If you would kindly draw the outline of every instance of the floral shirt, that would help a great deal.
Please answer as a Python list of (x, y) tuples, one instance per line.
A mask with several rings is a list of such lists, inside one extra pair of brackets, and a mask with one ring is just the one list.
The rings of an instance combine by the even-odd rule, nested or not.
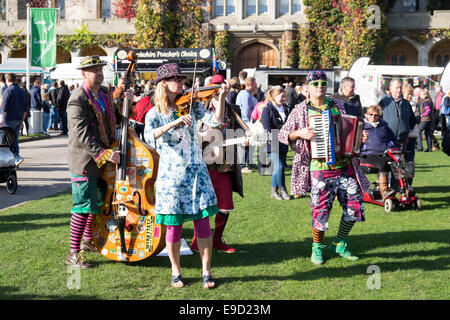
[(182, 214), (195, 215), (206, 208), (216, 205), (217, 200), (198, 141), (198, 137), (195, 129), (195, 123), (198, 119), (212, 127), (218, 127), (221, 123), (216, 123), (213, 117), (200, 102), (196, 101), (193, 106), (192, 113), (193, 120), (190, 128), (183, 126), (172, 128), (158, 139), (154, 140), (154, 130), (175, 120), (176, 116), (173, 112), (166, 114), (160, 114), (155, 106), (146, 114), (144, 137), (146, 142), (156, 149), (160, 157), (156, 185), (156, 194), (155, 213), (163, 215), (170, 214), (174, 215)]

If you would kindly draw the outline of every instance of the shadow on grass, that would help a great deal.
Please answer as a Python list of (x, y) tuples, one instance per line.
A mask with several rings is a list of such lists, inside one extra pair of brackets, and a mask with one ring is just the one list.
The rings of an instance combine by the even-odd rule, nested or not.
[[(219, 281), (223, 282), (271, 280), (297, 280), (302, 281), (320, 279), (325, 277), (334, 278), (350, 277), (367, 273), (368, 266), (376, 264), (382, 272), (393, 272), (397, 270), (406, 270), (421, 269), (425, 271), (448, 270), (450, 262), (448, 242), (450, 235), (450, 230), (433, 230), (419, 231), (390, 232), (374, 234), (349, 236), (350, 249), (361, 258), (358, 262), (347, 262), (335, 254), (326, 252), (327, 263), (322, 267), (311, 266), (314, 270), (299, 271), (292, 274), (283, 275), (283, 270), (273, 270), (273, 275), (256, 275), (249, 277), (228, 277)], [(312, 240), (308, 238), (303, 241), (291, 242), (284, 241), (276, 242), (263, 242), (248, 244), (231, 244), (238, 249), (234, 254), (220, 253), (214, 250), (212, 261), (213, 267), (225, 268), (230, 267), (252, 267), (258, 265), (274, 265), (295, 259), (310, 259)], [(165, 267), (170, 268), (170, 262), (168, 257), (151, 257), (145, 260), (131, 264), (136, 266), (149, 267)], [(193, 255), (181, 256), (181, 262), (182, 268), (197, 268), (201, 270), (200, 258), (198, 252)], [(446, 246), (428, 250), (405, 250), (405, 245), (418, 245), (427, 243), (440, 243)], [(187, 234), (192, 236), (192, 230), (187, 229), (183, 236), (190, 244), (190, 238), (186, 238)], [(336, 263), (345, 263), (345, 267), (340, 266), (334, 267)], [(324, 243), (331, 243), (331, 238), (327, 237)], [(385, 252), (378, 250), (381, 248), (390, 248)], [(389, 259), (389, 261), (375, 261), (373, 260)], [(393, 246), (397, 246), (402, 249), (394, 250)], [(394, 260), (404, 260), (405, 258), (410, 260), (397, 262)], [(111, 263), (106, 260), (99, 263)], [(379, 252), (371, 252), (375, 249)]]
[(14, 299), (22, 300), (63, 300), (61, 299), (68, 300), (73, 300), (71, 299), (80, 300), (94, 300), (100, 298), (91, 295), (87, 296), (79, 295), (69, 295), (65, 296), (55, 295), (44, 295), (22, 294), (18, 294), (19, 289), (15, 287), (11, 287), (5, 286), (7, 287), (0, 286), (0, 300), (16, 300)]
[(417, 194), (424, 196), (428, 194), (444, 193), (448, 193), (450, 189), (450, 185), (444, 186), (435, 186), (431, 185), (427, 186), (417, 186), (417, 187), (413, 185), (413, 186)]
[(68, 222), (38, 223), (32, 223), (32, 221), (44, 220), (67, 219), (68, 215), (67, 213), (53, 214), (49, 214), (22, 214), (0, 215), (0, 233), (8, 233), (22, 231), (28, 231), (48, 228), (52, 228), (64, 226), (68, 226), (70, 224)]

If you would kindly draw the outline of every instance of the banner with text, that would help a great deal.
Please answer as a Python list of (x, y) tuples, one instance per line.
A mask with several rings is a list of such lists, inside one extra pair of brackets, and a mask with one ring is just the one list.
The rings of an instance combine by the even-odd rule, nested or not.
[(31, 66), (37, 66), (45, 68), (52, 68), (56, 66), (56, 37), (57, 9), (43, 8), (30, 8), (31, 30)]

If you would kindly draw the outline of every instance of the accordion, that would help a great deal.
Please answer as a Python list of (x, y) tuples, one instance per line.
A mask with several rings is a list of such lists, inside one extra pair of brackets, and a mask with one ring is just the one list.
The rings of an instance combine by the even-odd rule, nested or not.
[(311, 157), (314, 159), (325, 159), (328, 166), (336, 164), (336, 156), (353, 157), (360, 155), (362, 134), (364, 129), (364, 123), (362, 119), (358, 117), (350, 115), (332, 115), (330, 110), (325, 110), (319, 115), (313, 115), (308, 117), (309, 125), (315, 132), (315, 138), (311, 140)]

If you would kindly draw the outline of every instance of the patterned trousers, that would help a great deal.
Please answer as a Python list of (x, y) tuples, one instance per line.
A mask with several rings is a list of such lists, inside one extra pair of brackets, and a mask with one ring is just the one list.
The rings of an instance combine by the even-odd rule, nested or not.
[(365, 216), (363, 200), (363, 196), (352, 165), (341, 169), (326, 171), (311, 171), (311, 181), (310, 202), (312, 218), (312, 227), (321, 231), (327, 231), (329, 215), (332, 208), (333, 203), (336, 196), (343, 210), (343, 219), (346, 221), (365, 221)]

